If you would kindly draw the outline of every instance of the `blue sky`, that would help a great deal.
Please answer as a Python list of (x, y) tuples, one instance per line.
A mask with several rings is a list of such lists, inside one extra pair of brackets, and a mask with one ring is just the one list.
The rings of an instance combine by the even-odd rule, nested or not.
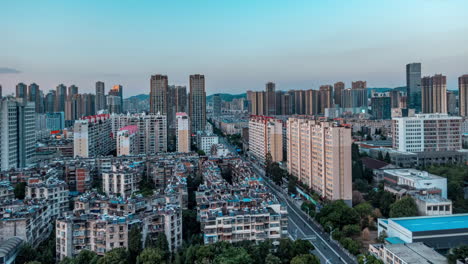
[(448, 75), (449, 89), (455, 89), (458, 76), (468, 73), (468, 21), (466, 17), (468, 0), (327, 0), (256, 1), (252, 0), (222, 1), (218, 0), (180, 1), (43, 1), (1, 0), (0, 8), (0, 81), (5, 93), (11, 93), (18, 82), (37, 82), (45, 92), (60, 83), (77, 84), (82, 92), (93, 92), (96, 80), (106, 81), (106, 89), (115, 84), (123, 84), (125, 96), (149, 92), (149, 79), (151, 74), (161, 73), (168, 75), (170, 83), (186, 85), (190, 74), (205, 73), (207, 93), (221, 92), (241, 93), (248, 89), (261, 90), (267, 81), (275, 81), (278, 89), (307, 89), (338, 81), (345, 81), (348, 87), (352, 80), (366, 80), (371, 87), (393, 87), (405, 84), (405, 63), (417, 61), (423, 63), (423, 75), (442, 73)]

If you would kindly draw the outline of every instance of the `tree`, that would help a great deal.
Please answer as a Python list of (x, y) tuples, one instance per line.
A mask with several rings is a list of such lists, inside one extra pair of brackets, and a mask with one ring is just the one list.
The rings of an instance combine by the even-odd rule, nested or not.
[(190, 241), (194, 235), (200, 234), (201, 230), (200, 226), (200, 222), (197, 221), (197, 214), (196, 210), (183, 210), (182, 213), (182, 225), (183, 239), (186, 241), (191, 242), (193, 241)]
[(280, 258), (283, 262), (284, 263), (289, 263), (290, 261), (294, 256), (294, 247), (293, 242), (289, 239), (280, 239), (279, 241), (280, 243), (279, 244), (276, 252), (276, 256)]
[(338, 200), (330, 203), (323, 207), (319, 213), (316, 216), (317, 219), (322, 226), (328, 229), (331, 227), (333, 229), (341, 229), (343, 226), (351, 224), (358, 224), (360, 220), (359, 216), (354, 209), (349, 207), (345, 204), (343, 200)]
[(353, 225), (345, 225), (342, 230), (344, 236), (349, 237), (355, 236), (360, 234), (361, 229), (359, 225), (355, 224)]
[(409, 196), (407, 196), (397, 201), (390, 206), (390, 211), (389, 216), (393, 218), (402, 217), (418, 216), (418, 209), (416, 204), (413, 198)]
[(389, 154), (389, 152), (387, 152), (385, 156), (384, 161), (387, 163), (391, 163), (391, 158)]
[(197, 152), (199, 156), (204, 156), (207, 154), (202, 150), (198, 150)]
[(277, 257), (272, 254), (268, 254), (266, 258), (265, 259), (265, 264), (281, 264), (281, 260)]
[(20, 182), (16, 184), (14, 188), (14, 192), (15, 198), (20, 199), (22, 199), (21, 200), (25, 198), (26, 183), (24, 182)]
[(126, 249), (124, 248), (116, 248), (107, 252), (103, 257), (98, 260), (97, 264), (124, 264), (128, 263), (128, 253)]
[(384, 159), (383, 155), (381, 151), (379, 151), (378, 156), (378, 158), (377, 159), (381, 161), (384, 161)]
[(29, 244), (23, 244), (20, 248), (18, 254), (16, 258), (16, 263), (24, 263), (33, 261), (37, 259), (38, 259), (39, 256), (37, 251)]
[(297, 181), (297, 177), (293, 176), (289, 174), (288, 179), (288, 193), (291, 194), (297, 194), (297, 188), (296, 190)]
[(360, 252), (360, 246), (359, 242), (356, 241), (351, 238), (347, 237), (340, 240), (340, 244), (352, 254), (354, 255), (358, 255)]
[(315, 215), (315, 205), (309, 201), (306, 201), (301, 204), (301, 209), (309, 214), (309, 216), (314, 217)]
[(146, 248), (137, 256), (136, 261), (137, 264), (162, 264), (166, 263), (166, 262), (163, 256), (163, 252), (160, 249), (156, 248)]
[(468, 258), (468, 245), (462, 245), (461, 247), (455, 248), (451, 250), (448, 256), (449, 263), (453, 264), (456, 263), (457, 260), (466, 260), (464, 259)]
[(310, 251), (314, 250), (314, 246), (308, 241), (306, 240), (298, 239), (293, 242), (294, 251), (294, 255), (296, 256), (298, 255), (309, 254), (310, 252)]
[(156, 240), (155, 247), (161, 250), (162, 255), (166, 260), (168, 257), (170, 252), (169, 249), (169, 245), (165, 233), (161, 232), (162, 233), (159, 233), (157, 238)]
[(41, 262), (37, 261), (30, 261), (28, 262), (24, 263), (26, 264), (43, 264)]
[(376, 257), (370, 254), (366, 254), (364, 255), (360, 255), (358, 258), (358, 263), (361, 264), (384, 264), (384, 262)]
[(277, 185), (281, 185), (283, 181), (283, 177), (285, 176), (285, 173), (283, 169), (281, 169), (281, 168), (277, 162), (273, 162), (270, 169), (270, 176), (273, 182)]
[(315, 256), (311, 254), (303, 254), (301, 255), (295, 256), (291, 261), (290, 263), (293, 264), (320, 264), (320, 260)]
[(99, 257), (95, 252), (88, 250), (81, 250), (79, 254), (76, 257), (73, 262), (73, 264), (94, 264), (98, 262)]
[(138, 226), (134, 225), (135, 226), (132, 226), (128, 234), (128, 249), (130, 262), (133, 263), (135, 262), (137, 257), (142, 251), (143, 250), (142, 245), (142, 236), (140, 228)]
[(271, 167), (273, 162), (272, 160), (272, 156), (270, 152), (269, 151), (266, 155), (265, 162), (265, 173), (267, 177), (270, 177), (271, 171)]
[(216, 264), (248, 264), (252, 263), (252, 259), (248, 253), (244, 248), (240, 247), (229, 247), (228, 249), (224, 250), (221, 254), (216, 256), (213, 263)]
[(75, 260), (69, 257), (66, 257), (62, 259), (59, 263), (60, 264), (75, 264)]

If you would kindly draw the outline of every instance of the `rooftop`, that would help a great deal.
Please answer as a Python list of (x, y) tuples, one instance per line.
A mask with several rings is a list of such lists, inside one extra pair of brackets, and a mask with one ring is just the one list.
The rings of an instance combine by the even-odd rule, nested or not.
[(458, 214), (454, 215), (434, 216), (413, 217), (397, 218), (391, 218), (390, 220), (396, 223), (412, 232), (430, 231), (439, 230), (444, 230), (459, 229), (468, 228), (468, 214)]
[(422, 180), (441, 179), (446, 179), (442, 177), (437, 175), (431, 174), (426, 171), (422, 171), (414, 169), (408, 169), (404, 168), (406, 169), (389, 169), (384, 171), (385, 173), (390, 174), (394, 176), (408, 178), (406, 179), (418, 180)]
[(386, 245), (387, 250), (391, 252), (396, 255), (406, 263), (417, 264), (426, 264), (430, 263), (435, 264), (447, 264), (447, 259), (441, 255), (431, 248), (428, 247), (422, 243), (409, 243), (407, 244), (398, 244)]

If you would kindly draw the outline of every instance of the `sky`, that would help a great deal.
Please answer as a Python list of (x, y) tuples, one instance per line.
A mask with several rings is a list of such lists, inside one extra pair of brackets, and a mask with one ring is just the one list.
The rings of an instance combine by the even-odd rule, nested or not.
[(457, 77), (468, 72), (468, 0), (283, 0), (241, 0), (231, 1), (209, 0), (146, 1), (88, 0), (72, 1), (0, 0), (0, 82), (4, 94), (12, 93), (16, 84), (22, 82), (29, 84), (35, 81), (44, 92), (55, 88), (58, 84), (77, 85), (81, 92), (94, 92), (95, 81), (105, 81), (107, 92), (114, 83), (124, 85), (124, 97), (149, 92), (151, 74), (168, 74), (169, 84), (188, 85), (189, 74), (205, 74), (207, 95), (218, 92), (242, 93), (248, 90), (263, 90), (266, 82), (273, 81), (279, 90), (298, 89), (318, 89), (319, 85), (343, 81), (350, 87), (352, 80), (367, 80), (369, 87), (393, 87), (405, 85), (405, 64), (412, 62), (421, 62), (423, 75), (447, 74), (449, 89), (457, 89)]

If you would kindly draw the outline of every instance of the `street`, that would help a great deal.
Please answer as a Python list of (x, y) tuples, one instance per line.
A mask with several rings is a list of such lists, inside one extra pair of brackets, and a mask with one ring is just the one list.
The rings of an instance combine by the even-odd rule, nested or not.
[[(331, 241), (328, 234), (324, 232), (313, 222), (309, 219), (309, 216), (302, 211), (297, 203), (286, 193), (281, 188), (270, 181), (265, 175), (264, 169), (256, 164), (250, 161), (245, 156), (240, 156), (244, 161), (249, 163), (257, 174), (264, 179), (265, 184), (266, 184), (283, 204), (287, 206), (289, 223), (288, 224), (288, 229), (290, 237), (294, 239), (302, 239), (307, 240), (313, 244), (316, 249), (312, 252), (320, 258), (321, 263), (328, 264), (334, 264), (344, 263), (349, 264), (357, 262), (338, 246)], [(220, 142), (227, 146), (230, 151), (235, 150), (235, 148), (229, 144), (224, 137), (220, 137)]]

